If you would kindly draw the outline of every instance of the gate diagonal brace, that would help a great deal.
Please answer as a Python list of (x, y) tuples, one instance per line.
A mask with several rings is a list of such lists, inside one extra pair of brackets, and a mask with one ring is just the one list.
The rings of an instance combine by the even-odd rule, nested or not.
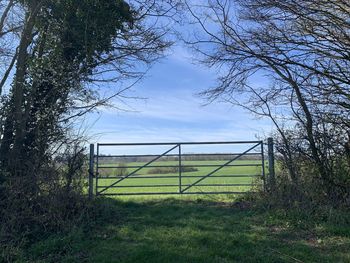
[(259, 142), (259, 143), (250, 148), (244, 152), (240, 154), (234, 158), (225, 163), (221, 166), (216, 169), (203, 177), (190, 185), (183, 189), (181, 193), (183, 193), (192, 187), (196, 185), (202, 181), (215, 173), (225, 167), (239, 158), (244, 155), (251, 151), (260, 145), (263, 142)]
[(154, 162), (164, 156), (168, 153), (172, 151), (178, 147), (179, 147), (179, 144), (176, 145), (170, 149), (158, 156), (147, 163), (134, 171), (131, 173), (122, 178), (110, 185), (105, 188), (98, 193), (99, 194), (103, 193), (104, 192), (110, 188), (111, 188), (122, 181), (133, 175), (142, 169), (146, 167)]

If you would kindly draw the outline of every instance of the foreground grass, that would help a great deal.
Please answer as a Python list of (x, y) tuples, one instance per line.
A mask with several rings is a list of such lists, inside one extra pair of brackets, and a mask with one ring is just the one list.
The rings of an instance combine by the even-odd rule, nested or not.
[(99, 199), (100, 215), (95, 219), (97, 224), (88, 228), (81, 227), (68, 234), (51, 236), (40, 242), (33, 244), (23, 252), (20, 262), (177, 262), (350, 262), (350, 229), (346, 221), (334, 224), (329, 221), (314, 221), (292, 213), (288, 215), (282, 211), (269, 211), (253, 208), (247, 203), (235, 203), (219, 201), (212, 199), (184, 199), (178, 198), (156, 199)]

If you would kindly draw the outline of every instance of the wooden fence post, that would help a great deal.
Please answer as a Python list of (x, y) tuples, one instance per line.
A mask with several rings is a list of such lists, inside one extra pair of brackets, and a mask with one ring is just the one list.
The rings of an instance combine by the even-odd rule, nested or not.
[(268, 159), (269, 167), (268, 165), (269, 170), (268, 189), (271, 190), (275, 187), (275, 169), (274, 150), (274, 145), (273, 138), (269, 137), (271, 138), (268, 138)]
[(92, 199), (93, 197), (93, 186), (94, 168), (94, 144), (90, 144), (89, 164), (89, 187), (88, 191), (89, 195), (89, 199)]

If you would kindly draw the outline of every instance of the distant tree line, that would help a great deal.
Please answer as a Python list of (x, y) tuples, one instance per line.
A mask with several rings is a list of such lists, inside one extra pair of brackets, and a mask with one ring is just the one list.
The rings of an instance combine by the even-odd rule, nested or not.
[[(187, 154), (182, 156), (181, 159), (183, 161), (219, 161), (230, 160), (238, 157), (237, 161), (238, 160), (261, 160), (261, 156), (260, 152), (255, 154), (238, 156), (239, 155), (221, 154)], [(148, 162), (152, 160), (158, 156), (145, 156), (137, 157), (139, 156), (125, 157), (112, 157), (108, 155), (99, 155), (99, 163), (103, 164), (104, 163), (116, 163), (123, 162), (127, 163), (132, 162)], [(163, 156), (158, 159), (157, 162), (162, 161), (179, 161), (179, 156)]]

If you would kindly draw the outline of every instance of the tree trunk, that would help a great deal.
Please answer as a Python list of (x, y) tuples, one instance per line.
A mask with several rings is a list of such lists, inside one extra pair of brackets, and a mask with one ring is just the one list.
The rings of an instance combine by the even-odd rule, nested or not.
[[(26, 74), (28, 53), (27, 50), (33, 39), (33, 31), (37, 14), (40, 9), (41, 3), (37, 3), (37, 5), (30, 7), (27, 12), (23, 31), (21, 35), (20, 44), (18, 48), (16, 70), (14, 82), (10, 102), (10, 109), (5, 121), (3, 136), (0, 147), (0, 160), (3, 164), (8, 165), (11, 163), (14, 168), (17, 162), (21, 162), (18, 157), (23, 139), (23, 130), (21, 125), (24, 111), (23, 105), (24, 99), (25, 78)], [(12, 143), (13, 144), (12, 151), (11, 148)]]

